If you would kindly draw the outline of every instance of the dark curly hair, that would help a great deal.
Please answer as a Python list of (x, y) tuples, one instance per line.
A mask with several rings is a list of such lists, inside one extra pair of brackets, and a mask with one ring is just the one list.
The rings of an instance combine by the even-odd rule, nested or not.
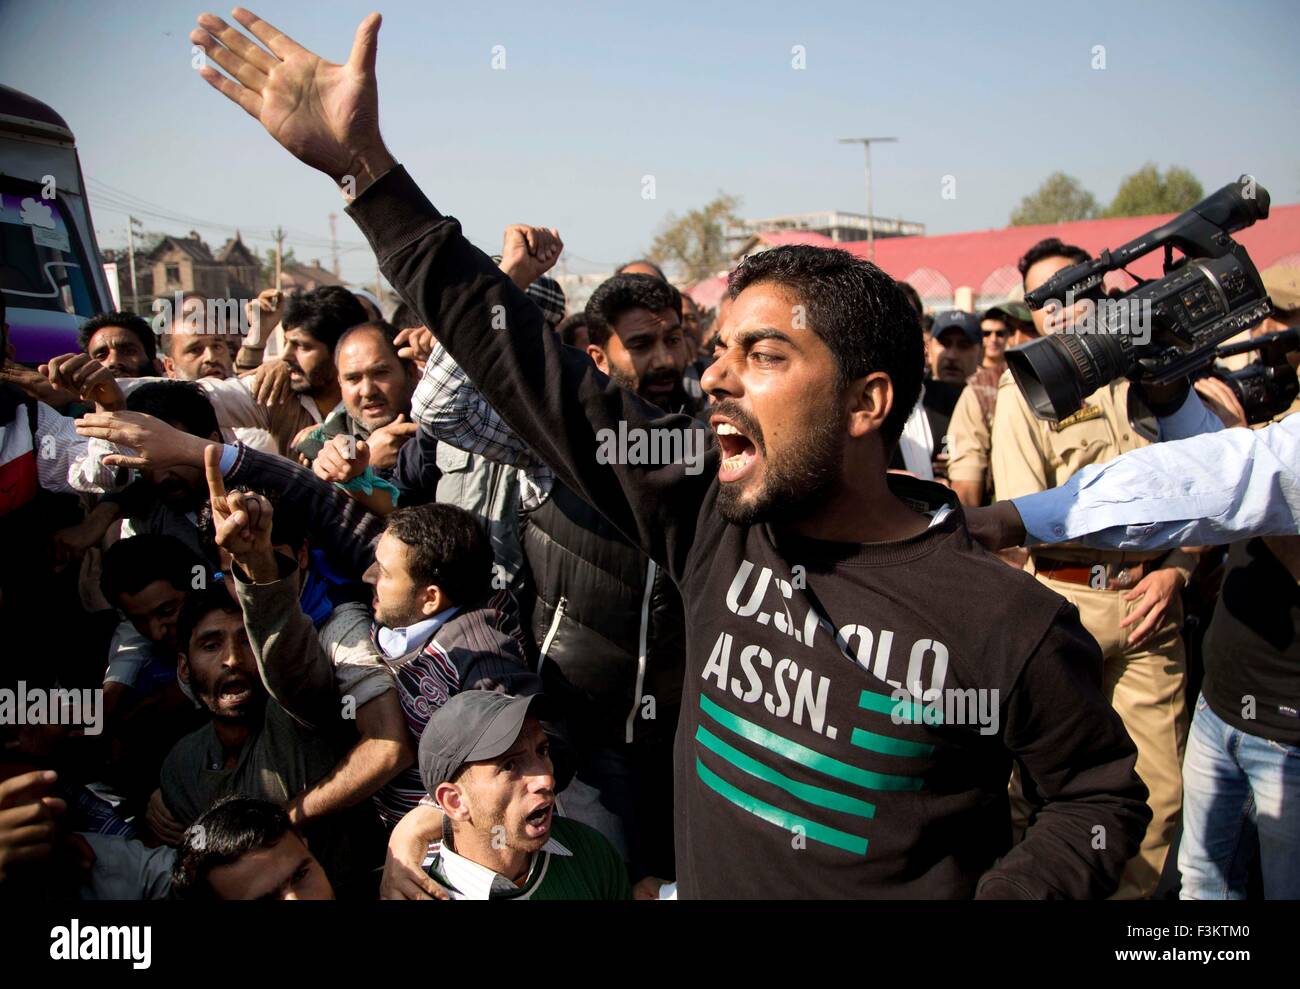
[(491, 545), (482, 526), (474, 515), (454, 505), (434, 503), (394, 510), (387, 518), (386, 531), (408, 547), (412, 579), (418, 585), (437, 584), (456, 606), (472, 606), (491, 594), (494, 558)]
[(350, 328), (369, 320), (369, 315), (351, 292), (339, 286), (323, 286), (314, 290), (292, 296), (288, 300), (282, 320), (283, 327), (287, 330), (302, 329), (333, 351), (341, 335)]
[(681, 317), (681, 296), (678, 290), (666, 282), (650, 275), (632, 274), (619, 274), (608, 279), (597, 287), (586, 304), (585, 313), (589, 339), (592, 344), (603, 347), (613, 332), (613, 324), (623, 314), (634, 309), (645, 309), (655, 313), (669, 309)]
[(728, 295), (734, 299), (751, 284), (770, 283), (784, 287), (805, 307), (807, 324), (830, 349), (837, 367), (837, 386), (841, 388), (873, 371), (883, 371), (890, 377), (896, 399), (880, 430), (887, 448), (895, 444), (921, 392), (924, 361), (924, 342), (917, 311), (899, 284), (877, 266), (842, 250), (807, 246), (782, 246), (750, 256), (728, 277)]
[(116, 327), (128, 330), (137, 337), (149, 360), (153, 361), (157, 355), (157, 342), (155, 334), (147, 321), (137, 314), (128, 311), (103, 312), (91, 317), (80, 328), (78, 334), (79, 348), (88, 354), (89, 343), (96, 332), (106, 327)]
[(1019, 259), (1017, 267), (1023, 279), (1031, 266), (1046, 258), (1061, 257), (1069, 260), (1075, 264), (1091, 260), (1091, 254), (1077, 246), (1066, 244), (1056, 237), (1042, 239), (1035, 244)]

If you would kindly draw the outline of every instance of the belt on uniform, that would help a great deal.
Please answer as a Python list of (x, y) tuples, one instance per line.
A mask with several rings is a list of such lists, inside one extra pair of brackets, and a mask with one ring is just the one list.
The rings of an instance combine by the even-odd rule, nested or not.
[(1099, 563), (1091, 564), (1037, 556), (1033, 558), (1037, 573), (1055, 580), (1105, 590), (1129, 590), (1145, 576), (1147, 564), (1141, 561), (1122, 563)]

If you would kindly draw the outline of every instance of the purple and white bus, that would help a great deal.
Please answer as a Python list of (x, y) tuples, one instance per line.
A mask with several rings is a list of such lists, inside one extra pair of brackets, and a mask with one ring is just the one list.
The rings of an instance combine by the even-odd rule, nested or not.
[(0, 289), (4, 294), (10, 335), (18, 362), (34, 364), (77, 349), (77, 329), (88, 316), (114, 308), (95, 238), (73, 134), (62, 117), (47, 105), (14, 89), (0, 85)]

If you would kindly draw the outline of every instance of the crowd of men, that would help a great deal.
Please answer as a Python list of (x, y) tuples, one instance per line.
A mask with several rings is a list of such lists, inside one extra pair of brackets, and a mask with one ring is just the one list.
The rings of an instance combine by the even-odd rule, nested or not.
[[(1006, 350), (1063, 328), (1070, 314), (1009, 301), (980, 312), (926, 311), (915, 290), (842, 251), (784, 246), (745, 259), (716, 310), (705, 311), (648, 260), (623, 265), (574, 313), (548, 272), (564, 249), (557, 230), (515, 224), (493, 258), (472, 246), (382, 148), (375, 131), (348, 137), (367, 177), (349, 207), (402, 301), (391, 311), (337, 286), (249, 300), (248, 335), (212, 319), (211, 300), (190, 292), (168, 321), (110, 311), (83, 324), (79, 350), (34, 369), (7, 362), (1, 392), (0, 615), (22, 638), (0, 675), (9, 697), (89, 698), (79, 722), (0, 703), (0, 895), (138, 899), (887, 897), (1100, 898), (1300, 896), (1300, 724), (1297, 720), (1300, 536), (1161, 551), (1101, 551), (1070, 543), (989, 552), (970, 536), (963, 511), (1058, 487), (1079, 471), (1172, 436), (1247, 425), (1233, 392), (1213, 377), (1168, 393), (1113, 381), (1060, 423), (1036, 419), (1006, 368)], [(206, 14), (193, 38), (241, 84), (208, 80), (245, 106), (292, 42), (246, 11), (239, 20), (267, 49)], [(1018, 259), (1026, 292), (1087, 254), (1052, 238)], [(1274, 314), (1255, 332), (1300, 325), (1300, 272), (1266, 271)], [(360, 29), (354, 59), (373, 72), (374, 19)], [(338, 179), (309, 141), (293, 153)]]

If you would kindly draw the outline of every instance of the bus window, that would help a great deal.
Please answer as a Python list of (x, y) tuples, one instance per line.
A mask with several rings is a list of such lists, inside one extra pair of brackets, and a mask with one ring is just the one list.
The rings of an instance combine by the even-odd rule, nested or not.
[(87, 285), (84, 253), (73, 228), (66, 220), (58, 200), (42, 200), (36, 192), (24, 193), (21, 184), (15, 183), (13, 189), (0, 190), (0, 289), (4, 290), (7, 307), (56, 311), (89, 318), (96, 311)]

